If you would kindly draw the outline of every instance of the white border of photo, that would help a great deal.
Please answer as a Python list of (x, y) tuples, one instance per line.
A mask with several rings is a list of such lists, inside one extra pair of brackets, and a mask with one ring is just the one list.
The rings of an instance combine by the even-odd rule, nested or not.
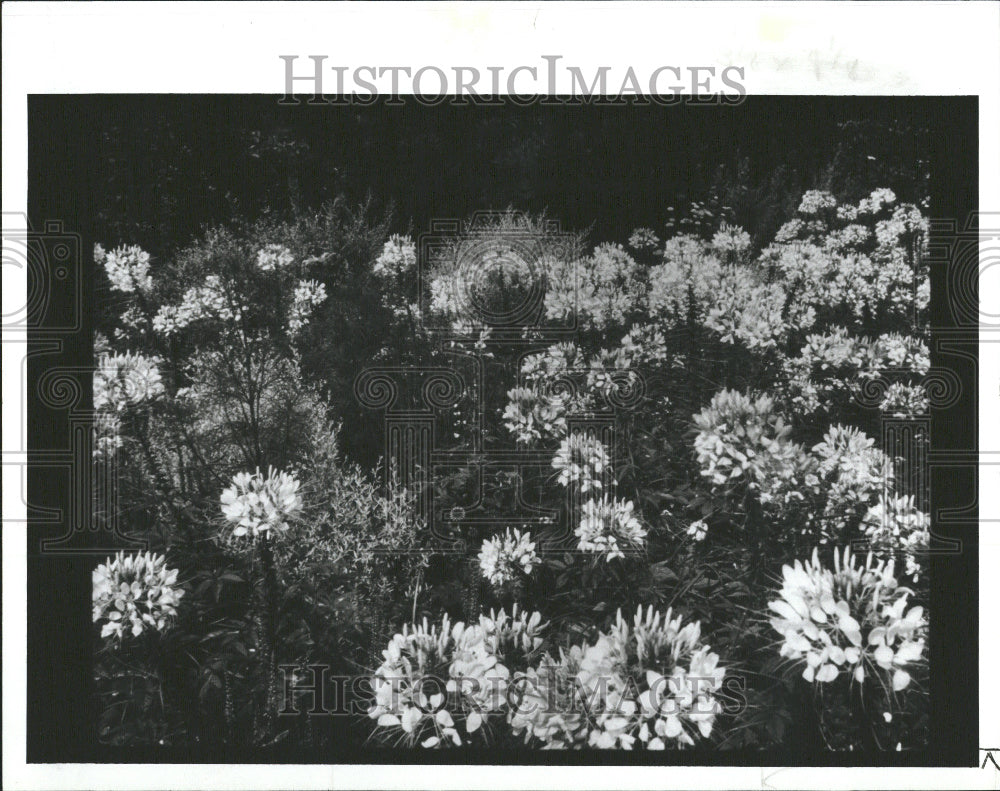
[[(818, 2), (286, 3), (7, 3), (3, 5), (3, 213), (27, 213), (27, 95), (51, 93), (148, 93), (278, 94), (284, 91), (284, 55), (327, 55), (331, 65), (472, 66), (544, 66), (543, 55), (559, 55), (588, 74), (603, 65), (647, 75), (662, 65), (745, 67), (742, 83), (750, 95), (977, 95), (980, 102), (980, 207), (1000, 208), (1000, 3), (974, 2)], [(173, 788), (576, 788), (998, 788), (1000, 774), (991, 768), (855, 768), (474, 766), (94, 765), (25, 764), (26, 540), (16, 525), (27, 517), (20, 465), (3, 466), (3, 704), (3, 787), (8, 789)], [(1000, 745), (1000, 694), (992, 671), (1000, 651), (994, 604), (1000, 600), (1000, 543), (994, 530), (980, 534), (980, 745)], [(980, 449), (1000, 453), (1000, 346), (981, 332), (979, 372)], [(25, 394), (19, 375), (3, 376), (3, 449), (22, 447)], [(1000, 467), (980, 466), (980, 525), (1000, 521)], [(26, 271), (3, 266), (4, 307), (26, 294)], [(4, 333), (3, 372), (20, 371), (26, 346)], [(984, 309), (1000, 300), (1000, 284), (983, 277), (980, 299)], [(557, 73), (556, 92), (570, 93), (567, 71)], [(391, 91), (387, 74), (376, 82), (380, 92)]]

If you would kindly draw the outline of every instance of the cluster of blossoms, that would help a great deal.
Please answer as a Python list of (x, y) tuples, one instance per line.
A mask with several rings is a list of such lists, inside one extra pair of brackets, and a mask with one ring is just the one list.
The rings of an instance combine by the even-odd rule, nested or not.
[(911, 321), (913, 311), (925, 311), (929, 303), (929, 277), (916, 248), (926, 243), (928, 224), (916, 207), (908, 204), (895, 206), (889, 217), (880, 219), (897, 200), (890, 190), (877, 190), (856, 206), (837, 206), (835, 198), (828, 193), (813, 191), (803, 196), (799, 217), (790, 221), (777, 232), (774, 243), (762, 253), (761, 263), (781, 272), (789, 283), (794, 283), (798, 300), (820, 309), (847, 310), (859, 323), (873, 314)]
[(872, 501), (890, 482), (892, 473), (889, 460), (872, 439), (856, 428), (835, 425), (828, 430), (822, 441), (813, 447), (812, 451), (818, 462), (817, 474), (820, 480), (820, 490), (826, 494), (826, 502), (822, 516), (825, 533), (820, 543), (825, 543), (829, 538), (841, 535), (848, 525), (856, 523), (869, 507)]
[(779, 284), (760, 284), (749, 270), (739, 269), (728, 273), (720, 279), (704, 318), (704, 326), (718, 333), (723, 342), (733, 344), (738, 343), (753, 351), (763, 351), (775, 348), (784, 339), (788, 329), (785, 318), (786, 293)]
[[(503, 417), (506, 426), (519, 442), (529, 445), (540, 439), (565, 439), (568, 429), (568, 417), (583, 414), (599, 405), (604, 408), (619, 406), (625, 398), (636, 393), (641, 385), (639, 375), (632, 367), (636, 357), (642, 358), (645, 348), (645, 334), (635, 330), (627, 336), (621, 347), (612, 350), (602, 349), (588, 360), (577, 346), (567, 343), (555, 344), (543, 352), (529, 355), (521, 362), (521, 379), (524, 384), (509, 391)], [(662, 342), (662, 333), (657, 336)]]
[(702, 474), (716, 486), (746, 485), (757, 494), (762, 504), (787, 504), (794, 500), (802, 500), (804, 491), (815, 488), (818, 483), (813, 462), (803, 448), (789, 439), (791, 429), (775, 411), (773, 399), (765, 395), (753, 399), (736, 391), (724, 390), (716, 394), (709, 405), (693, 418), (699, 432), (694, 441), (695, 450)]
[(256, 261), (257, 266), (259, 270), (264, 272), (279, 271), (285, 269), (294, 263), (294, 257), (291, 251), (287, 248), (278, 244), (270, 244), (258, 251)]
[(547, 398), (538, 388), (518, 387), (508, 391), (507, 396), (508, 401), (503, 412), (504, 425), (515, 437), (519, 443), (530, 444), (540, 439), (563, 436), (567, 430), (567, 398), (563, 393)]
[(508, 401), (503, 414), (505, 425), (521, 444), (531, 444), (540, 439), (560, 439), (565, 437), (568, 427), (567, 418), (572, 414), (585, 411), (589, 400), (578, 380), (588, 371), (580, 348), (570, 343), (554, 344), (544, 351), (526, 356), (521, 365), (521, 378), (524, 384), (508, 392)]
[(650, 315), (658, 319), (666, 330), (685, 321), (691, 316), (693, 308), (712, 304), (723, 274), (723, 264), (715, 250), (705, 242), (693, 236), (682, 235), (666, 240), (662, 252), (663, 263), (651, 267), (648, 274), (649, 286), (646, 301), (646, 307)]
[(184, 329), (194, 322), (205, 319), (214, 319), (222, 321), (231, 321), (241, 316), (242, 308), (232, 305), (231, 296), (218, 275), (208, 275), (201, 286), (189, 288), (185, 293), (179, 305), (163, 305), (154, 317), (152, 322), (154, 330), (168, 337), (180, 330)]
[(165, 391), (158, 365), (160, 360), (126, 352), (125, 354), (105, 354), (99, 359), (93, 382), (94, 390), (94, 408), (100, 412), (121, 413), (130, 406), (136, 406), (155, 400), (163, 395)]
[(300, 280), (293, 291), (293, 299), (288, 318), (288, 329), (290, 335), (295, 336), (308, 322), (314, 308), (323, 303), (327, 297), (325, 286), (315, 280)]
[(624, 326), (634, 310), (644, 301), (645, 285), (636, 262), (619, 244), (601, 244), (586, 260), (563, 263), (553, 262), (548, 273), (548, 286), (545, 297), (546, 316), (551, 319), (562, 319), (573, 315), (585, 328), (604, 329), (610, 326)]
[(892, 382), (886, 390), (884, 396), (879, 405), (880, 412), (889, 416), (900, 418), (912, 418), (928, 414), (930, 401), (923, 386), (900, 382)]
[(930, 538), (930, 517), (916, 507), (914, 496), (884, 496), (865, 513), (861, 526), (874, 551), (883, 554), (900, 552), (906, 564), (906, 574), (917, 581), (921, 572), (921, 561), (929, 546)]
[(624, 557), (624, 550), (640, 548), (643, 544), (647, 533), (633, 512), (635, 507), (632, 502), (605, 497), (600, 500), (588, 500), (582, 505), (579, 524), (575, 532), (578, 540), (578, 550), (603, 556), (607, 561)]
[(270, 468), (266, 479), (259, 470), (254, 474), (242, 472), (234, 476), (230, 487), (224, 489), (220, 498), (223, 515), (230, 522), (236, 525), (232, 532), (234, 537), (269, 535), (271, 530), (287, 530), (287, 521), (301, 508), (302, 500), (298, 493), (300, 482), (290, 474)]
[(834, 411), (852, 400), (869, 406), (868, 381), (886, 381), (891, 382), (876, 405), (883, 413), (905, 415), (924, 414), (928, 402), (922, 387), (912, 381), (926, 375), (930, 366), (928, 346), (921, 339), (896, 333), (888, 333), (872, 339), (852, 336), (842, 327), (834, 327), (825, 333), (808, 335), (797, 357), (786, 360), (784, 365), (791, 403), (806, 413)]
[(651, 228), (642, 227), (634, 230), (629, 239), (628, 246), (637, 251), (647, 251), (652, 250), (658, 247), (661, 241), (655, 232)]
[(603, 488), (602, 478), (610, 466), (610, 459), (604, 444), (594, 437), (584, 433), (573, 433), (563, 439), (551, 465), (558, 471), (558, 482), (565, 487), (578, 486), (581, 493)]
[(506, 708), (511, 674), (510, 665), (528, 662), (540, 649), (544, 627), (539, 612), (518, 614), (516, 606), (509, 617), (503, 610), (480, 616), (478, 624), (451, 623), (447, 615), (437, 624), (408, 625), (393, 637), (383, 655), (384, 660), (371, 679), (374, 699), (368, 714), (386, 736), (400, 736), (408, 746), (436, 747), (461, 746), (464, 739), (484, 738), (484, 724)]
[(517, 678), (518, 700), (508, 716), (515, 735), (523, 734), (526, 743), (541, 743), (543, 749), (579, 749), (585, 747), (632, 749), (636, 747), (655, 750), (694, 745), (695, 739), (709, 737), (722, 706), (714, 694), (721, 689), (726, 670), (718, 665), (719, 657), (700, 641), (700, 622), (684, 624), (683, 618), (640, 608), (631, 624), (618, 613), (616, 624), (592, 644), (561, 650), (558, 662), (546, 654), (541, 663)]
[(103, 265), (113, 289), (127, 293), (140, 292), (148, 292), (152, 287), (152, 279), (149, 273), (150, 255), (137, 246), (122, 246), (110, 252), (105, 252), (101, 245), (95, 245), (94, 253), (95, 263)]
[(405, 273), (413, 270), (416, 265), (416, 251), (414, 243), (409, 236), (393, 235), (384, 245), (382, 252), (376, 260), (373, 269), (374, 273), (381, 277), (398, 277)]
[(185, 592), (177, 585), (177, 569), (167, 569), (165, 556), (150, 553), (126, 555), (120, 551), (113, 560), (109, 557), (106, 563), (97, 566), (92, 573), (93, 622), (102, 623), (101, 638), (113, 637), (117, 642), (128, 636), (137, 637), (147, 630), (162, 632), (176, 615), (176, 607)]
[(887, 689), (898, 691), (910, 685), (911, 676), (907, 668), (920, 661), (924, 652), (927, 623), (921, 607), (908, 607), (911, 591), (899, 586), (894, 574), (894, 561), (876, 561), (870, 552), (863, 564), (846, 547), (841, 554), (835, 551), (833, 570), (821, 565), (816, 549), (809, 561), (783, 566), (783, 584), (778, 597), (767, 606), (778, 615), (770, 623), (784, 638), (780, 655), (804, 664), (802, 675), (809, 682), (819, 684), (834, 682), (844, 673), (851, 683), (864, 683), (867, 678), (875, 679)]
[(533, 567), (539, 560), (530, 532), (521, 533), (518, 529), (508, 530), (504, 534), (484, 541), (478, 556), (480, 566), (483, 576), (494, 585), (500, 586), (515, 579), (519, 569), (525, 574), (530, 574)]
[(837, 202), (834, 196), (829, 192), (818, 190), (809, 190), (804, 193), (800, 202), (798, 209), (799, 213), (805, 215), (814, 215), (824, 211), (829, 211), (837, 208)]
[(723, 222), (719, 229), (712, 238), (712, 246), (721, 253), (739, 256), (746, 252), (751, 244), (751, 236), (741, 228)]
[(122, 426), (121, 418), (117, 414), (106, 412), (96, 412), (94, 422), (94, 439), (93, 456), (97, 461), (108, 460), (113, 457), (117, 450), (123, 447)]

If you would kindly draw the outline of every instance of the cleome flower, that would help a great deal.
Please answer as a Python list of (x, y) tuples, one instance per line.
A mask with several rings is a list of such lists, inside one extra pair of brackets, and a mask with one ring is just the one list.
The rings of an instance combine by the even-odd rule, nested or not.
[(222, 511), (226, 519), (236, 525), (233, 531), (234, 537), (268, 535), (272, 529), (284, 530), (288, 527), (287, 520), (301, 508), (302, 501), (298, 493), (300, 482), (288, 473), (269, 468), (268, 477), (264, 478), (259, 469), (253, 475), (243, 472), (233, 476), (233, 486), (224, 489), (220, 498)]
[(579, 749), (587, 746), (608, 749), (664, 749), (668, 746), (691, 746), (696, 739), (710, 736), (721, 705), (714, 695), (721, 687), (726, 670), (718, 665), (719, 657), (700, 641), (700, 623), (684, 624), (682, 618), (640, 607), (631, 624), (618, 612), (616, 623), (593, 643), (560, 651), (559, 661), (546, 654), (540, 664), (515, 678), (516, 697), (508, 716), (514, 735), (523, 735), (526, 743), (540, 743), (544, 749)]
[(558, 471), (558, 481), (562, 486), (578, 485), (581, 492), (603, 488), (602, 476), (606, 468), (610, 468), (610, 458), (603, 444), (595, 438), (586, 434), (576, 433), (564, 438), (552, 462), (552, 466)]
[(374, 696), (368, 715), (386, 738), (400, 737), (407, 746), (437, 747), (460, 746), (466, 741), (484, 738), (483, 724), (506, 708), (511, 674), (507, 662), (523, 662), (535, 655), (542, 644), (541, 634), (545, 627), (538, 612), (518, 614), (516, 606), (509, 617), (504, 610), (480, 616), (478, 624), (451, 623), (446, 614), (438, 624), (408, 625), (392, 638), (371, 680)]
[(871, 543), (873, 549), (880, 553), (900, 553), (906, 564), (906, 574), (918, 581), (921, 570), (921, 560), (929, 545), (930, 537), (930, 521), (928, 515), (916, 508), (914, 496), (883, 496), (866, 512), (861, 525), (864, 534)]
[(811, 449), (818, 462), (817, 474), (826, 497), (822, 518), (824, 533), (821, 543), (826, 543), (828, 537), (838, 535), (865, 514), (871, 502), (892, 480), (891, 464), (883, 452), (875, 446), (874, 440), (855, 428), (838, 424), (829, 428), (822, 441)]
[(158, 399), (165, 392), (158, 366), (160, 361), (156, 358), (126, 352), (125, 354), (105, 354), (100, 357), (94, 377), (94, 406), (97, 411), (120, 413), (130, 406), (136, 406)]
[(291, 265), (294, 261), (294, 257), (291, 251), (287, 248), (281, 245), (275, 244), (271, 244), (258, 251), (256, 261), (258, 269), (262, 271), (267, 272), (284, 269)]
[(96, 263), (102, 264), (111, 284), (112, 289), (128, 293), (149, 291), (152, 287), (152, 279), (149, 273), (150, 255), (137, 246), (122, 246), (110, 252), (106, 252), (96, 244), (94, 254)]
[(396, 277), (415, 268), (416, 264), (416, 249), (413, 241), (410, 236), (392, 235), (384, 244), (382, 252), (376, 260), (373, 266), (373, 272), (380, 277)]
[(176, 606), (185, 593), (177, 584), (177, 569), (167, 569), (165, 556), (150, 553), (126, 555), (120, 551), (116, 556), (97, 566), (92, 573), (93, 622), (102, 624), (101, 638), (111, 638), (120, 643), (123, 638), (138, 637), (146, 630), (163, 632), (176, 614)]
[(228, 285), (217, 275), (211, 274), (206, 277), (202, 285), (189, 288), (185, 292), (179, 305), (162, 305), (152, 321), (153, 329), (166, 337), (170, 337), (195, 322), (204, 320), (230, 322), (243, 315), (243, 308), (236, 303), (234, 295)]
[(483, 576), (493, 585), (500, 586), (515, 579), (519, 568), (525, 574), (530, 574), (534, 564), (539, 563), (539, 557), (535, 551), (535, 543), (531, 541), (531, 532), (522, 533), (515, 528), (512, 532), (509, 528), (504, 534), (484, 541), (478, 557)]
[(646, 531), (633, 513), (634, 506), (631, 501), (610, 499), (606, 496), (601, 500), (589, 500), (583, 504), (579, 526), (575, 532), (579, 539), (578, 546), (579, 550), (604, 556), (607, 561), (617, 558), (623, 558), (625, 549), (634, 549), (643, 546), (646, 535)]
[(762, 504), (786, 505), (804, 499), (804, 492), (814, 487), (818, 482), (813, 468), (815, 464), (802, 447), (789, 439), (791, 428), (775, 410), (774, 400), (765, 394), (754, 399), (735, 391), (723, 390), (714, 396), (710, 404), (693, 418), (699, 432), (694, 441), (694, 449), (703, 475), (715, 486), (745, 485), (756, 494)]
[(508, 401), (502, 416), (506, 427), (521, 444), (530, 444), (539, 439), (565, 436), (567, 429), (567, 398), (563, 396), (547, 397), (534, 388), (516, 387), (507, 392)]
[(300, 280), (296, 286), (293, 295), (293, 299), (288, 318), (288, 333), (294, 337), (309, 322), (313, 309), (324, 302), (327, 297), (325, 286), (315, 280)]
[(780, 654), (804, 665), (802, 675), (809, 683), (818, 684), (833, 682), (845, 674), (851, 683), (864, 683), (866, 679), (875, 679), (886, 689), (901, 690), (909, 685), (911, 677), (907, 668), (919, 662), (923, 656), (927, 623), (922, 607), (907, 608), (911, 591), (899, 586), (895, 577), (893, 561), (875, 561), (870, 552), (862, 565), (847, 547), (842, 553), (834, 552), (834, 570), (822, 566), (816, 549), (810, 561), (783, 566), (783, 586), (777, 599), (767, 605), (777, 616), (770, 623), (784, 638)]

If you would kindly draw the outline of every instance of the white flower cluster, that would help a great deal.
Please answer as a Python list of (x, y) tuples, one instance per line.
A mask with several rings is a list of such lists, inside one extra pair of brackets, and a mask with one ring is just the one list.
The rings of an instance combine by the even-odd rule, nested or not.
[(507, 428), (520, 443), (530, 444), (540, 439), (562, 439), (567, 432), (567, 418), (570, 414), (585, 411), (588, 403), (587, 394), (581, 391), (578, 380), (587, 368), (580, 348), (571, 343), (554, 344), (544, 351), (526, 356), (521, 365), (521, 376), (525, 386), (510, 389), (503, 417)]
[(610, 469), (610, 460), (607, 450), (601, 441), (585, 433), (573, 433), (563, 439), (557, 452), (552, 461), (552, 467), (558, 471), (558, 482), (565, 487), (573, 485), (578, 486), (581, 492), (604, 488), (602, 480), (606, 469)]
[(692, 236), (682, 235), (666, 240), (662, 251), (663, 263), (652, 267), (648, 274), (649, 285), (646, 306), (649, 313), (661, 321), (664, 330), (686, 320), (691, 314), (705, 313), (705, 307), (713, 304), (715, 294), (723, 274), (723, 265), (714, 249), (701, 240)]
[(94, 426), (94, 439), (93, 456), (96, 460), (103, 461), (109, 460), (124, 443), (122, 435), (122, 422), (120, 417), (114, 413), (98, 411), (95, 415)]
[(913, 495), (905, 496), (882, 495), (877, 504), (869, 508), (862, 521), (862, 530), (877, 553), (900, 553), (905, 561), (907, 575), (918, 581), (922, 569), (921, 562), (930, 542), (930, 516), (916, 508)]
[(842, 315), (846, 312), (860, 325), (874, 316), (910, 321), (914, 311), (925, 311), (929, 303), (929, 280), (927, 270), (914, 246), (926, 244), (928, 223), (917, 208), (907, 204), (896, 206), (888, 218), (879, 219), (896, 200), (891, 191), (883, 189), (874, 192), (856, 206), (839, 206), (834, 214), (829, 211), (837, 204), (832, 194), (813, 191), (805, 194), (800, 208), (801, 216), (785, 224), (777, 233), (773, 244), (764, 250), (757, 264), (757, 269), (779, 272), (787, 288), (795, 293), (796, 303), (808, 309)]
[(784, 314), (786, 299), (784, 289), (778, 284), (759, 284), (748, 270), (739, 269), (726, 274), (719, 282), (704, 318), (704, 326), (718, 333), (723, 342), (733, 344), (739, 343), (749, 350), (764, 351), (775, 348), (784, 339), (788, 329)]
[(693, 418), (699, 432), (693, 443), (702, 474), (716, 486), (745, 485), (757, 493), (761, 503), (786, 504), (794, 500), (801, 500), (806, 489), (813, 488), (817, 482), (812, 462), (802, 447), (788, 439), (791, 429), (774, 410), (774, 400), (765, 394), (754, 399), (735, 391), (723, 390), (716, 394), (709, 405)]
[(797, 357), (787, 360), (784, 364), (790, 397), (794, 405), (805, 412), (834, 411), (850, 398), (865, 403), (866, 381), (883, 380), (890, 383), (878, 406), (883, 413), (904, 416), (926, 413), (928, 401), (922, 387), (914, 382), (928, 372), (930, 363), (928, 346), (921, 339), (896, 333), (887, 333), (873, 339), (853, 336), (843, 327), (834, 327), (825, 333), (808, 336)]
[(308, 322), (314, 308), (323, 303), (327, 297), (325, 285), (315, 280), (300, 280), (296, 286), (293, 295), (293, 299), (288, 318), (288, 330), (290, 335), (294, 337)]
[(553, 262), (548, 273), (548, 283), (545, 297), (546, 313), (549, 318), (560, 319), (572, 315), (585, 327), (596, 329), (625, 325), (632, 312), (644, 301), (645, 286), (637, 263), (620, 245), (602, 244), (595, 248), (591, 256), (582, 261), (563, 263)]
[(562, 393), (547, 399), (535, 388), (517, 387), (508, 391), (507, 396), (508, 401), (503, 413), (503, 419), (506, 427), (515, 437), (519, 443), (530, 444), (539, 439), (563, 436), (567, 430), (567, 398)]
[(862, 199), (856, 207), (846, 206), (838, 208), (838, 216), (847, 219), (854, 219), (862, 215), (874, 215), (880, 213), (883, 209), (896, 203), (897, 197), (891, 189), (885, 188), (878, 188), (873, 191), (868, 198)]
[(750, 235), (740, 227), (730, 225), (724, 222), (712, 238), (712, 245), (715, 249), (724, 254), (741, 255), (749, 249), (751, 242)]
[(682, 618), (640, 607), (631, 625), (618, 613), (617, 623), (606, 633), (601, 633), (593, 644), (571, 647), (568, 652), (561, 650), (558, 662), (546, 654), (541, 663), (516, 679), (521, 696), (508, 716), (515, 735), (524, 734), (525, 743), (540, 742), (544, 749), (578, 749), (586, 747), (655, 750), (694, 745), (696, 738), (709, 738), (722, 705), (714, 695), (722, 686), (726, 671), (718, 665), (719, 657), (700, 641), (700, 623), (683, 624)]
[(416, 248), (410, 236), (393, 235), (385, 243), (382, 252), (376, 260), (373, 266), (374, 273), (381, 277), (397, 277), (414, 269), (416, 265)]
[(588, 500), (582, 506), (579, 524), (575, 532), (578, 538), (578, 549), (602, 556), (608, 561), (617, 558), (623, 558), (625, 549), (633, 550), (642, 546), (646, 536), (646, 532), (633, 512), (635, 507), (632, 502), (605, 497), (600, 500)]
[(878, 679), (880, 683), (898, 692), (909, 685), (911, 676), (907, 668), (920, 661), (924, 652), (927, 621), (920, 606), (908, 608), (910, 590), (899, 587), (893, 573), (894, 561), (876, 562), (870, 552), (863, 564), (845, 547), (842, 555), (835, 551), (833, 571), (823, 566), (815, 549), (810, 561), (783, 566), (783, 586), (777, 599), (767, 605), (777, 615), (770, 623), (784, 638), (780, 654), (804, 665), (802, 676), (812, 684), (832, 683), (844, 673), (851, 683), (862, 683), (868, 678)]
[(242, 313), (242, 307), (234, 306), (228, 292), (219, 276), (213, 274), (207, 276), (203, 285), (191, 288), (186, 291), (179, 305), (163, 305), (154, 317), (152, 322), (154, 330), (168, 337), (196, 321), (204, 319), (215, 319), (228, 322), (238, 318)]
[(519, 569), (525, 574), (530, 574), (534, 565), (540, 561), (535, 549), (535, 544), (531, 539), (531, 533), (508, 529), (504, 534), (484, 541), (478, 556), (480, 566), (483, 576), (493, 585), (500, 586), (515, 579)]
[(278, 244), (270, 244), (258, 251), (256, 261), (258, 269), (265, 272), (278, 271), (286, 268), (294, 263), (294, 257), (292, 253), (288, 248)]
[(538, 612), (518, 615), (516, 607), (510, 617), (503, 611), (480, 616), (478, 624), (451, 623), (446, 614), (439, 625), (428, 625), (426, 617), (422, 624), (404, 626), (403, 631), (393, 637), (383, 655), (384, 660), (371, 679), (375, 699), (367, 714), (388, 734), (402, 734), (405, 744), (429, 748), (463, 745), (463, 739), (484, 738), (483, 724), (506, 707), (511, 672), (506, 662), (529, 659), (542, 645), (541, 634), (545, 627)]
[(137, 246), (122, 246), (110, 252), (105, 252), (100, 245), (95, 245), (95, 261), (99, 264), (103, 263), (104, 268), (113, 289), (128, 293), (137, 292), (148, 292), (152, 287), (152, 279), (149, 273), (150, 255)]
[(819, 490), (825, 494), (826, 502), (822, 516), (827, 535), (820, 543), (825, 543), (829, 537), (838, 536), (852, 523), (856, 524), (859, 517), (866, 512), (873, 498), (889, 485), (892, 473), (889, 460), (881, 450), (875, 447), (874, 440), (856, 428), (836, 425), (828, 430), (822, 441), (811, 449), (818, 461)]
[(892, 417), (901, 418), (912, 418), (928, 414), (930, 402), (923, 386), (899, 382), (894, 382), (889, 385), (879, 406), (881, 412)]
[(156, 400), (165, 392), (158, 366), (159, 359), (126, 352), (125, 354), (105, 354), (99, 359), (93, 382), (94, 390), (94, 408), (100, 412), (122, 413), (125, 409)]
[(301, 509), (302, 501), (298, 493), (300, 482), (290, 474), (270, 468), (266, 479), (259, 470), (254, 474), (241, 472), (233, 477), (232, 485), (223, 490), (220, 500), (223, 514), (228, 521), (236, 525), (232, 532), (234, 537), (269, 535), (271, 530), (284, 530), (288, 528), (287, 520)]
[(139, 637), (146, 629), (161, 633), (176, 615), (176, 607), (185, 592), (177, 585), (177, 569), (167, 569), (165, 556), (149, 553), (127, 555), (120, 551), (113, 560), (109, 557), (106, 563), (97, 566), (92, 573), (93, 622), (102, 623), (101, 638), (111, 637), (118, 641), (128, 636)]
[(629, 239), (628, 243), (631, 248), (638, 251), (644, 251), (653, 250), (660, 245), (660, 240), (656, 233), (650, 228), (642, 227), (634, 230)]
[(836, 208), (837, 202), (834, 196), (828, 192), (819, 190), (809, 190), (804, 193), (798, 207), (798, 213), (806, 215), (813, 215), (825, 210), (831, 210)]

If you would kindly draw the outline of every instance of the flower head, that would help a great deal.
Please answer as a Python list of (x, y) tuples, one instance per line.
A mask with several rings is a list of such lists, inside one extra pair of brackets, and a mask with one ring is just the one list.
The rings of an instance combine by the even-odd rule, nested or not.
[(558, 471), (558, 482), (564, 486), (578, 485), (583, 492), (602, 488), (605, 469), (610, 467), (610, 459), (603, 443), (591, 436), (581, 433), (575, 433), (564, 438), (552, 462), (552, 466)]
[(407, 745), (439, 748), (484, 738), (483, 726), (490, 718), (505, 709), (509, 697), (507, 693), (511, 675), (507, 662), (532, 658), (542, 643), (541, 633), (545, 627), (538, 613), (517, 613), (516, 605), (510, 616), (503, 611), (480, 616), (478, 624), (451, 623), (446, 614), (439, 625), (427, 623), (408, 625), (392, 638), (372, 679), (374, 698), (368, 715), (385, 734), (400, 734)]
[(525, 740), (540, 742), (545, 749), (578, 749), (583, 747), (664, 749), (668, 746), (694, 745), (696, 739), (709, 737), (721, 705), (714, 694), (721, 688), (726, 672), (719, 664), (719, 658), (700, 638), (700, 622), (684, 623), (681, 617), (640, 607), (633, 621), (626, 621), (619, 610), (616, 622), (609, 631), (600, 633), (595, 642), (561, 651), (558, 661), (547, 654), (539, 665), (518, 676), (517, 687), (521, 694), (509, 717), (514, 734), (524, 734)]
[(104, 268), (113, 289), (128, 293), (139, 291), (146, 292), (152, 288), (152, 279), (149, 273), (150, 255), (137, 246), (122, 246), (110, 252), (106, 252), (99, 245), (95, 245), (95, 260), (99, 263), (103, 262)]
[(271, 244), (258, 251), (256, 261), (258, 269), (265, 272), (269, 272), (284, 269), (294, 263), (294, 256), (288, 248), (278, 244)]
[(120, 413), (130, 406), (137, 406), (160, 398), (165, 392), (158, 366), (160, 361), (156, 358), (126, 352), (125, 354), (106, 354), (101, 356), (94, 377), (94, 408), (100, 411)]
[(93, 622), (102, 624), (101, 638), (110, 637), (119, 642), (126, 637), (138, 637), (145, 631), (163, 632), (176, 614), (176, 606), (185, 593), (176, 584), (178, 570), (167, 568), (165, 556), (149, 553), (127, 555), (120, 551), (116, 556), (97, 566), (92, 573)]
[(533, 567), (539, 560), (530, 532), (522, 533), (516, 529), (512, 530), (508, 529), (503, 535), (484, 541), (478, 557), (483, 576), (493, 584), (499, 586), (514, 580), (519, 569), (525, 574), (530, 574)]
[(909, 590), (899, 587), (893, 572), (893, 562), (876, 562), (870, 552), (863, 564), (847, 547), (841, 553), (835, 552), (833, 570), (822, 565), (815, 549), (810, 560), (783, 567), (783, 585), (778, 598), (767, 605), (777, 615), (770, 623), (785, 638), (780, 654), (803, 665), (802, 677), (811, 683), (818, 684), (833, 682), (844, 674), (854, 683), (862, 683), (869, 677), (884, 678), (883, 685), (898, 691), (909, 685), (911, 677), (906, 667), (922, 659), (927, 623), (921, 607), (908, 608)]
[(288, 333), (294, 337), (308, 322), (314, 308), (323, 303), (327, 297), (325, 286), (315, 280), (301, 280), (296, 286), (293, 295), (293, 300), (288, 319)]
[(642, 547), (646, 536), (646, 531), (633, 513), (634, 507), (631, 501), (610, 499), (606, 496), (600, 500), (589, 500), (583, 504), (579, 525), (575, 532), (579, 539), (578, 548), (582, 551), (594, 553), (605, 557), (607, 561), (624, 557), (625, 550)]
[(301, 509), (302, 500), (298, 494), (300, 482), (288, 473), (269, 468), (268, 475), (265, 479), (259, 470), (254, 474), (240, 473), (233, 477), (232, 486), (223, 490), (220, 500), (223, 514), (228, 521), (235, 524), (233, 535), (237, 537), (268, 535), (272, 529), (285, 530), (288, 526), (287, 520)]
[(374, 273), (381, 277), (398, 277), (402, 274), (412, 270), (416, 265), (416, 252), (414, 243), (409, 236), (393, 235), (385, 242), (382, 252), (376, 260), (373, 267)]

